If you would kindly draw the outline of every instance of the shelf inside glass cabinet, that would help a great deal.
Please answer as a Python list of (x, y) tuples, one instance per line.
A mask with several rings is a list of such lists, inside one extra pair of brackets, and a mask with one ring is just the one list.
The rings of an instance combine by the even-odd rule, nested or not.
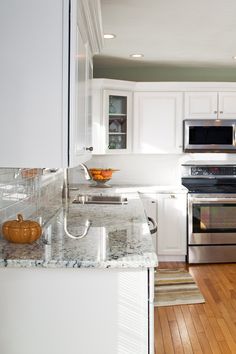
[(127, 134), (125, 133), (109, 133), (109, 144), (108, 148), (111, 149), (126, 149), (127, 145)]
[(118, 117), (113, 119), (109, 119), (109, 133), (126, 133), (127, 131), (127, 120), (123, 117)]
[(128, 115), (124, 113), (109, 113), (109, 116), (110, 120), (113, 116), (115, 118), (118, 117), (125, 117)]

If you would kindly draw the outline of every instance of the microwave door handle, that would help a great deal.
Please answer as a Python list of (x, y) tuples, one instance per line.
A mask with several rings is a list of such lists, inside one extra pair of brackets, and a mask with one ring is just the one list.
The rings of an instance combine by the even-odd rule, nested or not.
[(233, 146), (236, 146), (236, 126), (234, 123), (233, 128)]
[(188, 122), (184, 121), (183, 124), (183, 133), (184, 131), (183, 138), (183, 142), (184, 150), (189, 148), (190, 142), (189, 143), (189, 138), (190, 124)]

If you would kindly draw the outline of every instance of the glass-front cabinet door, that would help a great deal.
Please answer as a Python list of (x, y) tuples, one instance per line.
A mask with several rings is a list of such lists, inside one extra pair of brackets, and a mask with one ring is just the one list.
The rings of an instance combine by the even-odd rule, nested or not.
[(131, 107), (132, 93), (125, 91), (109, 91), (107, 90), (104, 92), (105, 96), (105, 115), (104, 119), (106, 132), (106, 152), (112, 153), (116, 153), (131, 152)]

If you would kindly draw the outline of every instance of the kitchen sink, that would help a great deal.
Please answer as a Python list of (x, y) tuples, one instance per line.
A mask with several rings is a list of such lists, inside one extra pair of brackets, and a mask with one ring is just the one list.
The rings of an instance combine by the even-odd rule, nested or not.
[(84, 204), (127, 204), (128, 202), (127, 198), (120, 196), (114, 195), (116, 196), (110, 195), (77, 195), (73, 202), (73, 203)]

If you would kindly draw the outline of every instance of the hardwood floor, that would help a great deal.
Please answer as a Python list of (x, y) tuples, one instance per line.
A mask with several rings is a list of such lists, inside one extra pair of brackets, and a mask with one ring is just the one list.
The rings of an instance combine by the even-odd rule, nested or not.
[(236, 264), (221, 264), (199, 265), (188, 266), (184, 263), (176, 262), (171, 263), (160, 263), (158, 268), (176, 268), (183, 267), (187, 269), (196, 281), (206, 301), (204, 304), (173, 306), (155, 308), (155, 354), (163, 354), (182, 353), (189, 354), (193, 353), (216, 354), (236, 354)]

